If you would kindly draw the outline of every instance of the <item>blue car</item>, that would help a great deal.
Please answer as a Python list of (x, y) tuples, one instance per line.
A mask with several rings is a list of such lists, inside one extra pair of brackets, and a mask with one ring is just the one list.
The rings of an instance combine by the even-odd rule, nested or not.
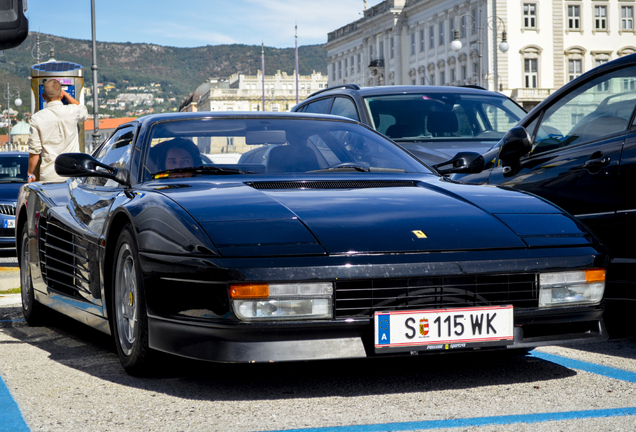
[(17, 197), (21, 186), (27, 182), (28, 156), (28, 152), (0, 152), (0, 248), (15, 248), (15, 212)]

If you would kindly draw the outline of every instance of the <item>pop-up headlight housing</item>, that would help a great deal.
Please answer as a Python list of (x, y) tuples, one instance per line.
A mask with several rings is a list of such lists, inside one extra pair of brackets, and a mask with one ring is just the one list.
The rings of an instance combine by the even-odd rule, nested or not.
[(595, 269), (593, 270), (546, 273), (540, 273), (540, 282), (539, 307), (544, 308), (568, 306), (598, 304), (603, 297), (605, 285), (605, 269)]
[(332, 318), (333, 290), (333, 283), (314, 283), (264, 284), (230, 284), (229, 291), (234, 311), (238, 318), (245, 321), (307, 320), (312, 319), (327, 319)]

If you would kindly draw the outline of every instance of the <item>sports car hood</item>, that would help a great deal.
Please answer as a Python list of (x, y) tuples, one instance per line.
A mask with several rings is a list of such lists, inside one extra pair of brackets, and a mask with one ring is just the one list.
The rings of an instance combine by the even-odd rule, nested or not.
[[(161, 191), (186, 209), (205, 230), (224, 256), (257, 256), (323, 254), (414, 252), (515, 248), (533, 246), (526, 238), (553, 236), (559, 244), (569, 244), (563, 239), (570, 236), (584, 242), (585, 233), (573, 219), (551, 205), (531, 195), (494, 187), (458, 185), (428, 175), (428, 181), (411, 180), (392, 183), (386, 180), (359, 181), (355, 180), (320, 181), (320, 184), (295, 182), (264, 182), (225, 184), (194, 182), (190, 187), (166, 189)], [(539, 213), (543, 218), (540, 223), (534, 221)], [(555, 245), (549, 242), (541, 245)]]

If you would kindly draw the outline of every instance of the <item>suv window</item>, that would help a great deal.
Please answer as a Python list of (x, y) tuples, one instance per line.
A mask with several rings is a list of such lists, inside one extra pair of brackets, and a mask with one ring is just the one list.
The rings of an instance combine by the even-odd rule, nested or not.
[(533, 144), (532, 153), (539, 153), (575, 144), (596, 140), (600, 138), (625, 131), (636, 105), (636, 94), (630, 87), (630, 83), (636, 82), (636, 67), (629, 67), (612, 72), (585, 83), (571, 92), (546, 110), (536, 133)]
[(323, 114), (327, 113), (331, 105), (332, 98), (326, 98), (328, 99), (323, 99), (307, 104), (303, 112), (310, 113)]
[(343, 97), (336, 97), (332, 106), (330, 114), (337, 115), (349, 118), (356, 121), (359, 121), (359, 117), (354, 103), (351, 99)]

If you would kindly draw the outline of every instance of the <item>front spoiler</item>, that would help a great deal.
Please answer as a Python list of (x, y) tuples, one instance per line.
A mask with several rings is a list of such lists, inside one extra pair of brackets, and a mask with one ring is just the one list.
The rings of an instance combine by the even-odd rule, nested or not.
[[(152, 349), (190, 358), (215, 362), (252, 363), (378, 357), (393, 355), (431, 354), (452, 351), (475, 351), (448, 344), (437, 350), (429, 350), (426, 346), (411, 348), (407, 351), (376, 354), (373, 347), (373, 334), (371, 321), (342, 332), (335, 331), (323, 332), (319, 328), (309, 329), (273, 329), (253, 328), (256, 337), (250, 337), (250, 331), (246, 329), (241, 330), (227, 326), (211, 326), (203, 324), (149, 316), (149, 344)], [(514, 341), (512, 345), (480, 348), (482, 351), (496, 349), (526, 349), (540, 346), (600, 342), (608, 339), (608, 334), (602, 318), (602, 307), (592, 310), (582, 308), (570, 315), (571, 319), (566, 322), (562, 314), (558, 314), (558, 322), (554, 322), (554, 314), (537, 321), (534, 317), (530, 323), (521, 316), (515, 318)]]

